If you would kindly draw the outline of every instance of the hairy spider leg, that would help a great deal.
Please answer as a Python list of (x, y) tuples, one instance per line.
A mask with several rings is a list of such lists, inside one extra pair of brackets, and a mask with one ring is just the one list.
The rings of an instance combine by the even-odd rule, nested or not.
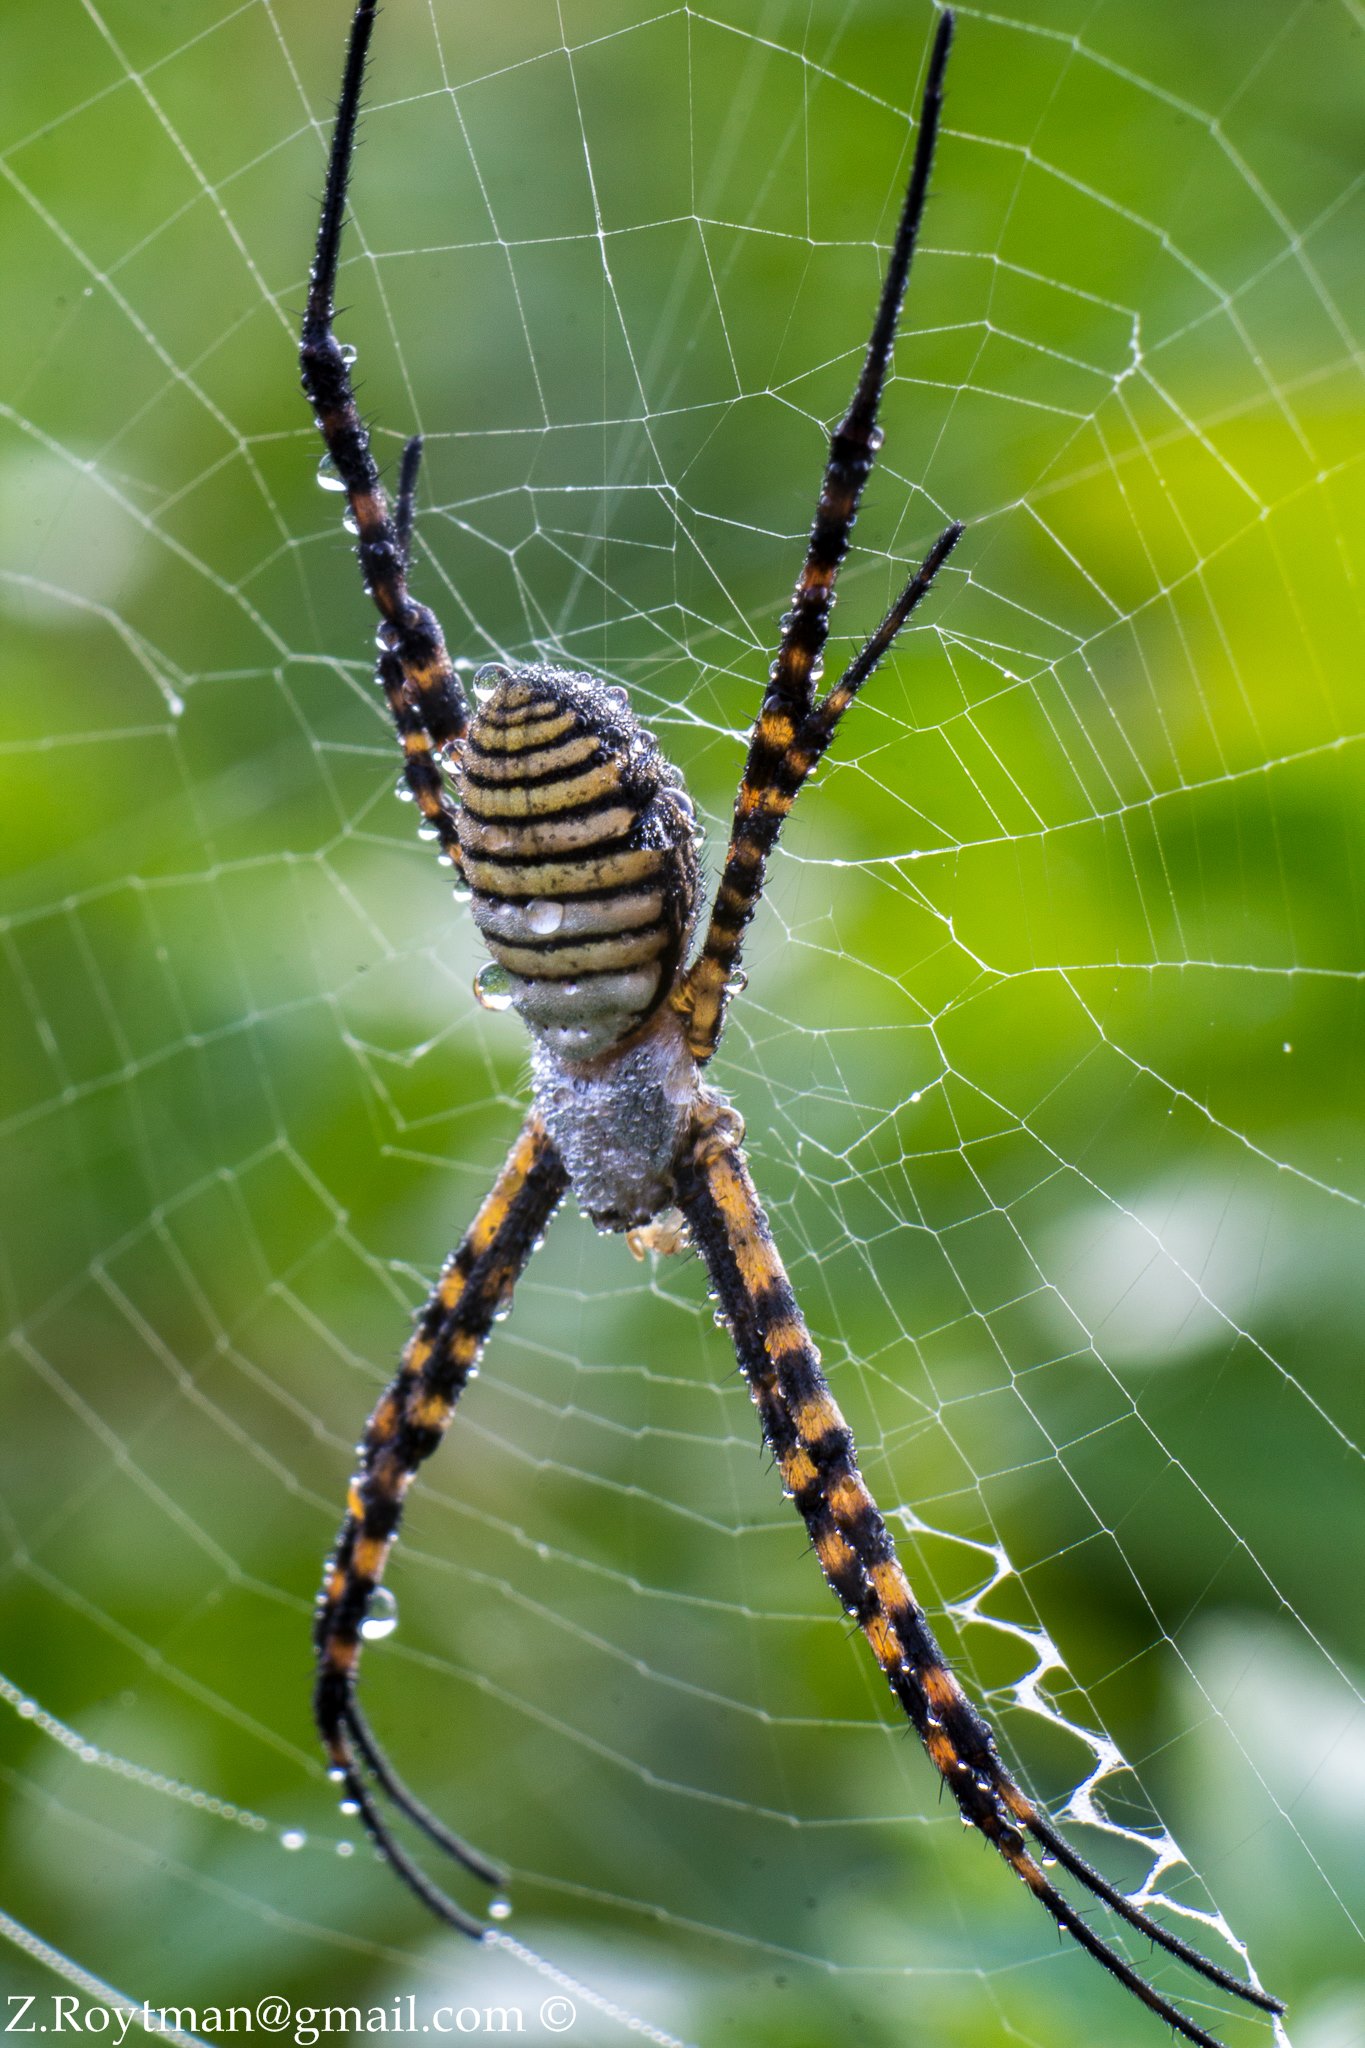
[(346, 494), (357, 536), (357, 555), (365, 585), (382, 617), (376, 678), (384, 693), (403, 750), (404, 778), (427, 826), (453, 865), (460, 866), (454, 807), (444, 785), (437, 755), (463, 738), (468, 726), (468, 703), (449, 659), (439, 622), (429, 608), (413, 600), (407, 588), (407, 570), (421, 442), (416, 436), (404, 448), (395, 514), (391, 518), (366, 429), (356, 406), (347, 357), (333, 333), (336, 277), (368, 47), (376, 13), (376, 0), (361, 0), (353, 18), (300, 344), (301, 379), (335, 473)]
[(678, 1177), (679, 1202), (732, 1332), (737, 1355), (786, 1489), (801, 1514), (830, 1587), (864, 1633), (895, 1697), (968, 1822), (986, 1837), (1060, 1926), (1151, 2010), (1199, 2048), (1221, 2048), (1216, 2039), (1172, 2005), (1101, 1939), (1055, 1887), (1026, 1845), (1025, 1830), (1140, 1932), (1216, 1985), (1271, 2012), (1283, 2005), (1213, 1964), (1118, 1893), (1071, 1849), (1011, 1778), (1000, 1759), (992, 1731), (955, 1678), (911, 1590), (888, 1529), (858, 1470), (853, 1438), (829, 1390), (740, 1149), (704, 1116)]
[(688, 1050), (701, 1065), (716, 1051), (741, 954), (743, 935), (762, 896), (767, 860), (799, 793), (833, 739), (838, 721), (925, 594), (964, 530), (956, 522), (946, 529), (834, 688), (797, 723), (786, 713), (766, 706), (756, 726), (736, 802), (731, 838), (702, 950), (670, 998), (682, 1015)]
[[(828, 744), (843, 704), (832, 691), (821, 707), (815, 701), (839, 569), (847, 553), (863, 491), (882, 441), (877, 419), (927, 195), (943, 101), (943, 80), (953, 33), (954, 15), (946, 10), (940, 19), (928, 67), (911, 174), (861, 373), (848, 409), (833, 432), (808, 546), (754, 730), (736, 804), (731, 838), (702, 950), (673, 998), (685, 1021), (689, 1050), (703, 1064), (715, 1053), (747, 926), (761, 897), (766, 858), (803, 779)], [(876, 646), (859, 683), (885, 653), (963, 530), (955, 524), (947, 528), (842, 683)], [(806, 752), (811, 758), (793, 782), (793, 763)]]
[(500, 1883), (500, 1873), (431, 1815), (393, 1773), (361, 1715), (355, 1697), (363, 1624), (398, 1530), (407, 1491), (419, 1468), (440, 1443), (491, 1331), (568, 1185), (567, 1174), (539, 1116), (532, 1113), (467, 1234), (450, 1257), (415, 1326), (397, 1372), (369, 1419), (336, 1548), (326, 1567), (313, 1627), (317, 1666), (314, 1717), (345, 1798), (357, 1808), (371, 1837), (405, 1883), (446, 1923), (478, 1938), (483, 1926), (435, 1887), (395, 1840), (365, 1780), (362, 1763), (380, 1789), (430, 1840), (488, 1883)]

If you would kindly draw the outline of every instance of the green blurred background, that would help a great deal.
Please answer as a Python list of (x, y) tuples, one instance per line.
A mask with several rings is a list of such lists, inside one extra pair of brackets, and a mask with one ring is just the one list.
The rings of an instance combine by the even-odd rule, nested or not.
[[(1104, 1792), (1119, 1825), (1168, 1824), (1194, 1866), (1166, 1889), (1229, 1920), (1309, 2048), (1365, 2039), (1359, 1925), (1365, 1786), (1361, 1674), (1362, 989), (1360, 20), (1346, 4), (1035, 4), (961, 16), (935, 192), (837, 627), (850, 648), (948, 515), (969, 533), (795, 820), (752, 946), (750, 993), (721, 1054), (798, 1288), (922, 1598), (1033, 1788), (1062, 1801), (1092, 1765), (1085, 1743), (1011, 1701), (1043, 1657), (1057, 1714), (1106, 1733), (1131, 1765)], [(517, 1022), (475, 1009), (473, 930), (391, 794), (396, 762), (366, 669), (372, 629), (297, 385), (292, 349), (348, 12), (341, 0), (6, 0), (0, 92), (5, 318), (0, 507), (5, 706), (4, 1139), (0, 1770), (6, 1910), (83, 1969), (152, 2004), (421, 2000), (537, 2007), (552, 1985), (506, 1947), (478, 1953), (440, 1935), (337, 1815), (308, 1722), (308, 1611), (359, 1431), (430, 1274), (473, 1210), (519, 1119), (526, 1055)], [(695, 1262), (646, 1267), (564, 1215), (413, 1505), (392, 1577), (402, 1626), (365, 1658), (371, 1716), (414, 1786), (514, 1873), (510, 1933), (606, 2000), (689, 2042), (1154, 2043), (1158, 2025), (1054, 1931), (956, 1821), (826, 1594), (770, 1472)], [(342, 296), (382, 460), (427, 433), (417, 584), (467, 662), (538, 653), (626, 681), (720, 834), (833, 416), (846, 399), (894, 217), (932, 13), (915, 5), (390, 2), (379, 27)], [(1233, 2045), (1271, 2037), (1159, 1961), (1150, 1973)], [(1118, 1837), (1078, 1828), (1084, 1850), (1131, 1884), (1149, 1861)], [(622, 2025), (581, 1998), (574, 2040), (618, 2041)], [(7, 1990), (67, 1988), (3, 1949)]]

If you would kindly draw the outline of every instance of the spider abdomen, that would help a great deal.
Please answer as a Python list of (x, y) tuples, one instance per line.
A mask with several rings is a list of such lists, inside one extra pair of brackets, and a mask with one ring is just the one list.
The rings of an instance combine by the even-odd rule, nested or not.
[(546, 667), (511, 669), (493, 666), (475, 678), (481, 698), (456, 766), (461, 863), (472, 892), (472, 913), (504, 978), (499, 999), (514, 1007), (546, 1050), (569, 1061), (594, 1059), (630, 1035), (654, 1012), (671, 984), (690, 933), (697, 883), (693, 811), (654, 741), (631, 712), (624, 693), (589, 678)]

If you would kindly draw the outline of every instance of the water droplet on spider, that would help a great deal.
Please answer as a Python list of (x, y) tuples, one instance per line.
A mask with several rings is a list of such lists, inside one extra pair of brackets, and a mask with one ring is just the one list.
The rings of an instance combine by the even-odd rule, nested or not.
[(447, 852), (443, 851), (436, 856), (438, 865), (449, 868), (454, 866), (453, 856)]
[(480, 701), (485, 700), (501, 683), (510, 679), (511, 672), (503, 663), (491, 662), (482, 665), (475, 671), (471, 679), (473, 688)]
[(342, 363), (348, 369), (354, 366), (358, 358), (358, 348), (353, 344), (342, 342), (339, 346), (339, 352)]
[(396, 1598), (389, 1589), (380, 1586), (372, 1596), (367, 1614), (360, 1626), (360, 1635), (369, 1642), (382, 1640), (396, 1631), (399, 1618)]
[(280, 1844), (285, 1850), (293, 1852), (300, 1850), (306, 1845), (307, 1837), (303, 1831), (290, 1829), (283, 1832), (280, 1837)]
[(617, 685), (607, 687), (604, 692), (605, 698), (614, 705), (629, 707), (629, 694), (625, 687)]
[(514, 980), (509, 971), (494, 961), (481, 968), (473, 983), (475, 997), (480, 1006), (492, 1012), (504, 1012), (512, 1007)]
[(342, 1840), (336, 1844), (335, 1854), (340, 1857), (346, 1858), (354, 1855), (354, 1844), (348, 1841)]
[(353, 1817), (359, 1814), (361, 1810), (359, 1802), (353, 1799), (344, 1799), (339, 1804), (339, 1809), (341, 1813), (349, 1817)]
[(526, 904), (525, 919), (530, 930), (537, 935), (546, 936), (556, 932), (564, 921), (565, 911), (563, 903), (550, 899), (539, 899)]
[(491, 1900), (487, 1908), (490, 1919), (497, 1921), (504, 1921), (511, 1916), (513, 1909), (510, 1901), (502, 1897)]
[(417, 828), (417, 836), (421, 841), (432, 842), (439, 840), (441, 836), (440, 825), (433, 821), (425, 820)]
[(339, 493), (345, 491), (345, 485), (337, 471), (330, 454), (324, 454), (319, 462), (316, 474), (318, 486), (323, 490)]
[(870, 431), (868, 437), (868, 453), (875, 454), (880, 451), (884, 443), (885, 437), (884, 431), (878, 426), (874, 426)]
[(411, 803), (415, 801), (415, 794), (409, 785), (405, 777), (400, 777), (395, 786), (394, 795), (402, 802)]
[(746, 970), (738, 968), (728, 978), (725, 984), (725, 993), (729, 996), (736, 996), (742, 994), (748, 985), (748, 975)]
[(342, 523), (343, 529), (352, 536), (358, 536), (360, 530), (358, 521), (349, 509), (342, 517)]
[(330, 1768), (327, 1774), (329, 1781), (333, 1783), (345, 1783), (348, 1775), (345, 1767), (338, 1765)]
[(458, 904), (467, 904), (472, 900), (473, 890), (466, 884), (462, 882), (453, 886), (451, 892), (453, 900)]

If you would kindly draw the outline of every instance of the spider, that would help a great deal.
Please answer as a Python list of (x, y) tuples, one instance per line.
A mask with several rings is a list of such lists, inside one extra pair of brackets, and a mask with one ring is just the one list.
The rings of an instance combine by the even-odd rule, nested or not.
[(1219, 2045), (1148, 1983), (1084, 1919), (1044, 1867), (1055, 1864), (1116, 1915), (1219, 1988), (1274, 2014), (1282, 2004), (1202, 1957), (1089, 1866), (1007, 1772), (990, 1728), (946, 1664), (856, 1463), (853, 1441), (824, 1377), (747, 1168), (740, 1115), (703, 1077), (740, 984), (741, 949), (782, 824), (853, 701), (942, 570), (964, 529), (949, 523), (834, 686), (819, 688), (837, 576), (882, 436), (876, 421), (927, 194), (954, 18), (941, 13), (928, 66), (911, 173), (862, 368), (848, 409), (833, 431), (806, 554), (750, 740), (727, 852), (701, 944), (689, 961), (700, 896), (695, 814), (677, 776), (618, 688), (555, 667), (487, 665), (476, 674), (472, 709), (451, 664), (436, 617), (408, 593), (408, 567), (422, 440), (406, 443), (390, 512), (334, 327), (336, 272), (375, 0), (359, 0), (352, 23), (300, 346), (303, 387), (348, 504), (363, 581), (381, 616), (377, 674), (402, 750), (405, 785), (468, 900), (494, 963), (478, 979), (486, 1002), (518, 1011), (532, 1038), (533, 1107), (495, 1184), (419, 1315), (397, 1372), (370, 1418), (315, 1612), (315, 1718), (343, 1800), (403, 1881), (443, 1923), (477, 1939), (487, 1928), (436, 1885), (392, 1832), (381, 1798), (476, 1878), (498, 1885), (500, 1873), (426, 1809), (395, 1774), (363, 1719), (356, 1692), (360, 1644), (412, 1480), (442, 1439), (495, 1321), (567, 1190), (596, 1228), (668, 1250), (688, 1238), (704, 1262), (769, 1447), (832, 1590), (865, 1636), (895, 1699), (959, 1807), (1058, 1924), (1151, 2010), (1192, 2043)]

